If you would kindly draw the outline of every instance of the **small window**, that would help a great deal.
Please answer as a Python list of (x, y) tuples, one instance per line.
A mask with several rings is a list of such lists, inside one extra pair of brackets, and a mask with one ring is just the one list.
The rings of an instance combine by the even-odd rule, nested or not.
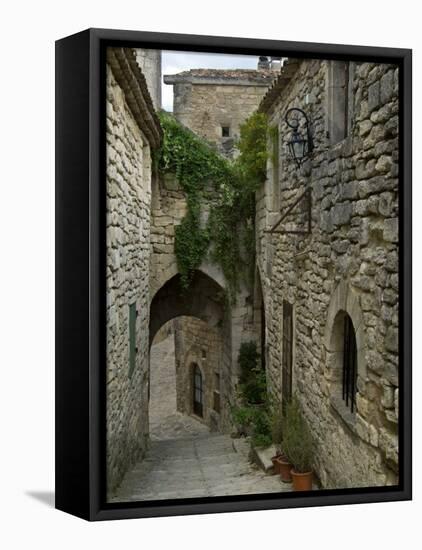
[(193, 380), (193, 412), (198, 416), (203, 417), (203, 381), (202, 374), (197, 364), (193, 364), (192, 370)]
[(221, 127), (222, 131), (222, 137), (230, 137), (230, 127), (228, 126), (223, 126)]
[(357, 351), (355, 330), (350, 316), (346, 314), (344, 318), (343, 347), (343, 361), (342, 384), (342, 397), (347, 407), (349, 407), (352, 413), (355, 411), (356, 405), (357, 379)]
[(204, 350), (203, 348), (201, 353), (202, 355), (202, 359), (206, 359), (207, 355), (205, 348)]
[(137, 316), (136, 303), (129, 304), (129, 377), (131, 377), (135, 368), (136, 362), (137, 347), (136, 344), (136, 322)]

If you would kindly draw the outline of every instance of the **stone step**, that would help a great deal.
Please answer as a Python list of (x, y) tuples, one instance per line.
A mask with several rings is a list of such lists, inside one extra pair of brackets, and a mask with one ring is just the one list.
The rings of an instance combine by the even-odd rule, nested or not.
[(210, 433), (198, 437), (181, 439), (153, 441), (144, 459), (138, 462), (132, 470), (128, 472), (112, 501), (158, 500), (163, 499), (269, 493), (290, 491), (292, 486), (282, 483), (278, 476), (269, 476), (249, 461), (249, 442), (246, 438), (232, 439), (227, 435)]

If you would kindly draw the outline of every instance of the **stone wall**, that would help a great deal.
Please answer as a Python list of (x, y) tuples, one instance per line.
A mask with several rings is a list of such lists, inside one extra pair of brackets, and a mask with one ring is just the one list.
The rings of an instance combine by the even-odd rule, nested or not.
[[(229, 157), (235, 155), (235, 142), (239, 135), (239, 128), (241, 123), (256, 110), (275, 74), (270, 71), (249, 71), (257, 75), (254, 79), (242, 76), (242, 70), (237, 77), (226, 76), (237, 71), (203, 71), (208, 76), (195, 76), (200, 70), (177, 75), (165, 76), (163, 81), (174, 86), (174, 100), (173, 111), (176, 118), (198, 135), (217, 146), (220, 153)], [(223, 136), (223, 127), (229, 128), (227, 137)]]
[[(139, 457), (146, 448), (148, 429), (149, 316), (150, 205), (151, 201), (151, 148), (158, 146), (160, 132), (144, 80), (129, 50), (112, 48), (108, 53), (107, 76), (107, 189), (106, 208), (107, 230), (107, 465), (108, 494), (112, 494), (125, 472)], [(130, 306), (136, 309), (135, 336), (135, 364), (131, 373), (129, 355), (130, 342), (129, 333), (129, 314)], [(124, 85), (131, 80), (131, 94)], [(143, 115), (144, 110), (148, 110), (148, 118)]]
[[(283, 299), (293, 305), (293, 391), (297, 393), (317, 443), (315, 469), (324, 487), (354, 487), (393, 484), (397, 482), (398, 462), (398, 178), (398, 68), (390, 65), (363, 63), (350, 63), (347, 82), (342, 75), (343, 68), (328, 61), (307, 60), (302, 62), (292, 61), (260, 107), (279, 130), (278, 162), (268, 161), (268, 179), (257, 194), (257, 255), (266, 309), (267, 371), (270, 390), (278, 399), (282, 395)], [(356, 333), (358, 364), (357, 410), (352, 413), (345, 405), (341, 395), (342, 341), (340, 323), (346, 311), (350, 316)], [(310, 117), (316, 150), (300, 169), (287, 157), (285, 143), (291, 131), (284, 122), (285, 111), (291, 107), (301, 107)], [(311, 193), (311, 234), (265, 233), (307, 188)], [(306, 197), (279, 226), (277, 230), (306, 230), (308, 214)]]
[[(171, 318), (186, 315), (194, 316), (206, 322), (211, 331), (219, 327), (222, 338), (221, 375), (221, 404), (220, 427), (223, 431), (230, 432), (232, 428), (230, 409), (235, 402), (238, 377), (237, 360), (238, 351), (241, 343), (255, 338), (255, 327), (253, 321), (253, 301), (246, 289), (242, 287), (235, 303), (228, 309), (225, 304), (224, 294), (227, 284), (219, 266), (212, 263), (206, 258), (198, 269), (198, 276), (201, 286), (197, 287), (193, 285), (185, 295), (180, 295), (180, 288), (171, 283), (178, 275), (177, 261), (174, 251), (175, 228), (179, 225), (186, 212), (186, 198), (181, 186), (173, 175), (169, 174), (153, 186), (151, 225), (150, 296), (152, 303), (151, 328), (151, 338), (155, 333), (157, 322), (154, 304), (164, 292), (159, 308), (162, 319), (158, 324), (166, 322)], [(203, 214), (207, 212), (207, 205), (205, 201), (201, 206)], [(205, 215), (202, 223), (206, 223)], [(191, 302), (197, 300), (196, 305)]]
[(146, 80), (149, 92), (155, 109), (160, 110), (162, 102), (161, 91), (162, 86), (161, 81), (162, 78), (161, 71), (162, 64), (161, 59), (161, 50), (151, 49), (135, 49), (136, 60)]
[(223, 359), (223, 337), (219, 328), (210, 326), (198, 318), (182, 316), (174, 320), (176, 374), (177, 408), (180, 412), (190, 415), (194, 414), (193, 407), (193, 365), (197, 364), (201, 371), (203, 383), (203, 416), (199, 419), (209, 426), (212, 431), (220, 430), (220, 409), (226, 405), (221, 403), (221, 374)]
[(153, 193), (151, 215), (151, 253), (150, 263), (151, 283), (151, 299), (158, 290), (172, 277), (178, 273), (177, 260), (174, 251), (175, 228), (180, 224), (187, 211), (187, 206), (186, 197), (180, 185), (172, 174), (162, 178), (153, 185)]

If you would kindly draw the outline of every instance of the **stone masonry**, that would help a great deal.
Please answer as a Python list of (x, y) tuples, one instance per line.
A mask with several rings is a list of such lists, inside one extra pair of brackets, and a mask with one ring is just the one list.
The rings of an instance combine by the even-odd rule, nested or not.
[[(114, 48), (108, 50), (107, 65), (107, 468), (108, 490), (112, 491), (121, 480), (122, 474), (145, 452), (148, 430), (149, 322), (149, 267), (150, 247), (151, 151), (160, 144), (161, 131), (145, 81), (136, 64), (135, 58), (130, 49)], [(131, 305), (136, 310), (136, 364), (132, 374), (129, 369), (129, 309)]]
[(161, 50), (149, 49), (134, 49), (137, 63), (141, 70), (146, 80), (148, 90), (152, 100), (155, 110), (160, 110), (162, 102), (161, 95), (161, 87), (162, 89), (161, 80), (162, 77), (161, 72)]
[[(293, 305), (293, 391), (299, 397), (317, 443), (315, 466), (323, 487), (353, 487), (397, 484), (398, 465), (398, 183), (398, 68), (391, 65), (310, 60), (289, 60), (279, 78), (261, 103), (260, 110), (268, 114), (270, 125), (278, 130), (277, 154), (268, 164), (268, 179), (257, 194), (257, 239), (258, 267), (262, 282), (266, 316), (267, 374), (270, 391), (280, 400), (282, 395), (283, 329), (283, 300)], [(289, 107), (300, 107), (306, 112), (311, 122), (315, 148), (310, 158), (298, 168), (288, 157), (286, 143), (291, 131), (285, 122), (285, 113)], [(357, 411), (347, 408), (341, 394), (341, 376), (343, 365), (343, 321), (346, 314), (351, 318), (356, 336), (358, 372), (356, 401)], [(306, 196), (272, 234), (268, 232), (306, 188), (311, 192), (311, 233), (294, 235), (286, 230), (306, 230), (308, 221)], [(274, 151), (274, 143), (269, 141), (269, 150)]]
[(216, 146), (223, 155), (230, 157), (235, 154), (235, 142), (239, 135), (240, 124), (257, 109), (260, 101), (265, 94), (278, 72), (269, 68), (263, 68), (255, 70), (242, 70), (194, 69), (177, 74), (164, 76), (164, 83), (174, 85), (174, 116), (183, 124), (197, 134)]
[(174, 360), (175, 354), (175, 341), (171, 331), (169, 336), (166, 325), (159, 331), (151, 349), (151, 382), (150, 423), (151, 439), (147, 452), (138, 463), (126, 473), (122, 482), (116, 492), (109, 497), (111, 502), (166, 499), (281, 492), (291, 490), (291, 485), (281, 482), (279, 476), (269, 476), (249, 461), (249, 443), (244, 439), (233, 439), (227, 434), (211, 433), (205, 424), (196, 417), (183, 414), (176, 410), (176, 380)]
[(176, 387), (177, 393), (177, 410), (189, 415), (193, 415), (193, 365), (198, 365), (202, 374), (204, 398), (203, 407), (203, 417), (198, 419), (210, 427), (212, 431), (220, 430), (221, 388), (221, 371), (223, 356), (223, 338), (220, 327), (211, 327), (206, 323), (193, 317), (181, 317), (174, 320), (175, 334)]
[[(199, 423), (191, 416), (187, 424), (205, 440), (188, 445), (198, 472), (204, 467), (198, 448), (210, 452), (208, 428), (228, 433), (233, 429), (230, 410), (236, 400), (237, 360), (240, 343), (256, 339), (265, 358), (268, 389), (276, 400), (282, 401), (284, 348), (283, 318), (292, 306), (292, 391), (298, 395), (316, 441), (315, 469), (323, 488), (377, 486), (397, 483), (398, 475), (398, 142), (398, 68), (392, 65), (316, 60), (288, 60), (277, 74), (262, 62), (258, 71), (222, 71), (199, 69), (164, 78), (174, 85), (176, 118), (227, 156), (235, 156), (234, 141), (239, 132), (239, 125), (257, 108), (268, 115), (271, 131), (266, 181), (256, 194), (256, 288), (242, 288), (234, 305), (228, 308), (224, 300), (226, 282), (219, 268), (206, 259), (195, 273), (188, 293), (181, 293), (174, 245), (175, 229), (186, 213), (186, 198), (175, 176), (158, 177), (152, 159), (163, 138), (156, 112), (160, 105), (161, 52), (110, 47), (107, 57), (107, 461), (108, 493), (110, 498), (125, 477), (124, 489), (130, 491), (131, 468), (142, 473), (159, 450), (150, 443), (150, 347), (156, 334), (161, 339), (166, 322), (173, 321), (177, 418), (192, 414), (192, 363), (199, 365), (205, 382), (204, 418)], [(311, 155), (299, 168), (288, 158), (286, 144), (291, 132), (284, 120), (286, 110), (298, 106), (308, 114), (315, 147)], [(356, 410), (351, 411), (342, 398), (341, 382), (344, 357), (344, 321), (350, 318), (356, 342), (357, 370)], [(226, 435), (214, 440), (221, 446), (222, 464), (236, 460)], [(303, 197), (272, 233), (271, 229), (299, 197)], [(201, 206), (204, 224), (208, 211), (206, 199)], [(159, 434), (166, 428), (157, 421), (154, 426)], [(177, 447), (181, 465), (185, 457), (183, 449)], [(132, 496), (138, 500), (139, 486)], [(154, 362), (158, 348), (151, 352)], [(184, 489), (177, 486), (172, 495)], [(156, 345), (165, 346), (166, 338)]]
[[(232, 423), (230, 410), (235, 401), (237, 378), (237, 354), (241, 342), (252, 338), (253, 327), (250, 323), (252, 311), (247, 290), (242, 288), (235, 305), (227, 312), (224, 303), (224, 295), (227, 284), (220, 268), (206, 258), (200, 267), (188, 293), (181, 293), (177, 281), (178, 272), (177, 261), (174, 250), (175, 228), (180, 224), (186, 212), (186, 198), (180, 184), (173, 175), (169, 174), (153, 186), (151, 219), (150, 294), (151, 302), (150, 325), (150, 342), (161, 325), (172, 319), (182, 316), (190, 316), (206, 322), (212, 336), (218, 327), (222, 342), (220, 374), (221, 378), (220, 415), (217, 424), (222, 431), (231, 432)], [(208, 202), (204, 200), (202, 210), (206, 215)], [(180, 341), (188, 341), (187, 337), (180, 333)], [(179, 325), (177, 330), (182, 333), (184, 325)], [(211, 418), (207, 415), (207, 423), (211, 422)]]

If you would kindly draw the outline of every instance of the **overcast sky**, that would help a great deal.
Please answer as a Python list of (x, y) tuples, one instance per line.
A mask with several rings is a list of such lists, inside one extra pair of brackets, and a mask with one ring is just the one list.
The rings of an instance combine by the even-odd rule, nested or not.
[[(212, 54), (205, 54), (194, 52), (186, 52), (162, 51), (162, 75), (169, 75), (196, 68), (235, 69), (240, 68), (253, 69), (257, 68), (258, 56), (244, 55)], [(173, 85), (165, 85), (163, 81), (162, 86), (162, 105), (165, 110), (173, 111)]]

